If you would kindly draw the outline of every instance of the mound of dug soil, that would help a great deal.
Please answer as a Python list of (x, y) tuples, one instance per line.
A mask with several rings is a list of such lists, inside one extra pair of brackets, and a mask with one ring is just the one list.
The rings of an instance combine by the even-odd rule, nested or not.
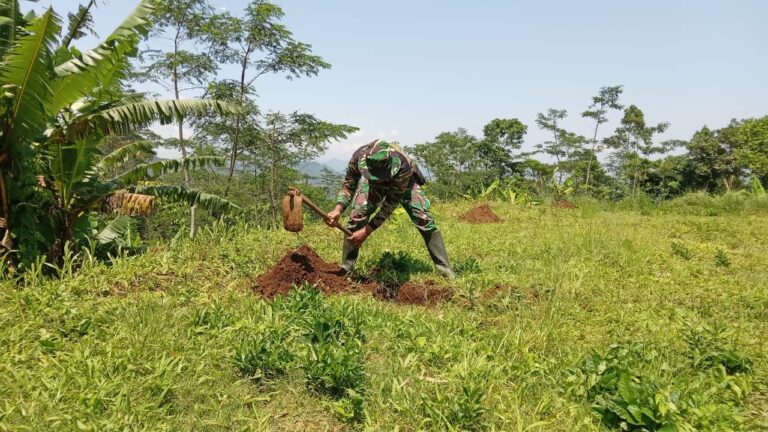
[(409, 281), (398, 288), (395, 300), (399, 303), (421, 305), (431, 305), (450, 300), (453, 298), (453, 293), (438, 286), (432, 281), (428, 281), (423, 284), (417, 284)]
[(256, 292), (265, 297), (271, 299), (278, 295), (287, 293), (296, 285), (300, 285), (305, 282), (314, 285), (324, 293), (351, 292), (354, 287), (345, 278), (340, 267), (326, 262), (313, 250), (305, 245), (287, 253), (269, 270), (254, 280)]
[(578, 207), (573, 203), (569, 201), (565, 200), (557, 200), (553, 205), (553, 207), (557, 208), (566, 209), (574, 209)]
[(474, 224), (493, 223), (500, 223), (501, 219), (492, 210), (487, 204), (484, 204), (473, 208), (459, 217), (461, 221)]
[(287, 253), (271, 268), (266, 272), (253, 280), (253, 288), (256, 293), (270, 299), (278, 295), (287, 294), (295, 287), (307, 282), (326, 294), (351, 293), (369, 293), (380, 299), (394, 301), (399, 303), (421, 305), (431, 305), (444, 301), (450, 300), (453, 296), (452, 292), (439, 287), (434, 281), (428, 281), (424, 284), (419, 284), (408, 282), (399, 287), (385, 288), (374, 282), (355, 283), (347, 279), (338, 265), (326, 262), (313, 250), (305, 245)]

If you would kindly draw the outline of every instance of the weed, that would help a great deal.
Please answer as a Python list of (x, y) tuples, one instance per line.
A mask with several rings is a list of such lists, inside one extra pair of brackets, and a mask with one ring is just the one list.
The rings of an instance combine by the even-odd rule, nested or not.
[(716, 266), (726, 268), (730, 267), (731, 264), (729, 259), (726, 253), (723, 249), (719, 248), (718, 248), (714, 257), (715, 263)]
[(256, 335), (243, 336), (235, 352), (234, 359), (234, 365), (242, 376), (258, 382), (264, 379), (270, 379), (284, 374), (287, 368), (295, 357), (286, 347), (285, 334), (275, 329), (268, 329)]
[(422, 397), (422, 409), (429, 422), (435, 429), (444, 430), (462, 430), (473, 431), (484, 430), (488, 428), (488, 422), (486, 418), (487, 409), (484, 402), (486, 398), (486, 383), (483, 375), (464, 371), (457, 378), (458, 383), (447, 389), (443, 386), (436, 386), (431, 395), (427, 394)]
[(306, 375), (306, 382), (309, 389), (317, 394), (324, 395), (339, 399), (347, 395), (347, 390), (352, 390), (359, 394), (365, 394), (366, 375), (362, 353), (359, 346), (349, 345), (345, 346), (334, 343), (322, 342), (310, 345), (309, 350), (303, 369)]
[(686, 324), (681, 332), (681, 336), (687, 344), (689, 349), (688, 355), (695, 369), (706, 369), (716, 367), (723, 367), (727, 374), (731, 375), (735, 374), (752, 372), (753, 366), (753, 361), (730, 347), (728, 342), (731, 338), (725, 327)]
[(371, 262), (367, 263), (372, 267), (371, 273), (374, 278), (386, 286), (391, 285), (398, 286), (410, 280), (412, 273), (424, 273), (432, 271), (432, 267), (423, 261), (413, 257), (409, 253), (402, 251), (395, 252), (385, 251), (377, 262)]
[(672, 242), (671, 246), (672, 254), (676, 255), (685, 260), (690, 260), (694, 257), (692, 253), (684, 244), (677, 242)]
[(469, 257), (469, 258), (462, 260), (456, 262), (453, 267), (454, 271), (458, 274), (477, 274), (481, 273), (481, 269), (479, 263), (477, 259), (473, 257)]
[(201, 334), (209, 330), (217, 330), (222, 329), (231, 325), (234, 319), (232, 313), (218, 301), (214, 301), (211, 305), (204, 306), (195, 310), (193, 315), (192, 322), (193, 332), (197, 334)]

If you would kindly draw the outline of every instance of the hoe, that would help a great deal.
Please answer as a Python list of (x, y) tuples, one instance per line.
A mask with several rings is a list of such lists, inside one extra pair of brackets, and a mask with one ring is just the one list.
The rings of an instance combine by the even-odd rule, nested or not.
[[(293, 232), (300, 232), (303, 228), (303, 220), (302, 203), (314, 212), (324, 220), (327, 220), (326, 213), (319, 208), (315, 203), (305, 196), (302, 195), (300, 190), (296, 188), (289, 188), (287, 195), (284, 196), (282, 203), (282, 212), (284, 228), (288, 231)], [(353, 234), (337, 222), (333, 225), (349, 237)]]

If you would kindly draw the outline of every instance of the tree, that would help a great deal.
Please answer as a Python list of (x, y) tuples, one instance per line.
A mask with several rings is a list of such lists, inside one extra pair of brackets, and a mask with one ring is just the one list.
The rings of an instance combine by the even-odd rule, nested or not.
[(339, 188), (340, 185), (343, 179), (343, 176), (334, 171), (331, 170), (326, 167), (321, 167), (320, 183), (321, 187), (328, 197), (333, 196)]
[(250, 1), (242, 17), (227, 16), (226, 35), (227, 44), (223, 51), (224, 58), (238, 66), (239, 72), (237, 79), (220, 80), (212, 85), (210, 90), (218, 98), (235, 101), (247, 108), (246, 112), (225, 119), (213, 118), (201, 124), (208, 135), (223, 146), (229, 148), (230, 157), (226, 188), (223, 194), (227, 196), (238, 158), (243, 153), (242, 146), (247, 134), (243, 122), (250, 114), (257, 114), (257, 107), (253, 98), (256, 93), (254, 84), (257, 79), (268, 73), (285, 73), (288, 79), (316, 75), (323, 69), (327, 69), (331, 66), (319, 56), (312, 54), (311, 45), (294, 40), (292, 34), (280, 21), (284, 15), (283, 10), (278, 6), (263, 0)]
[[(166, 51), (156, 50), (145, 50), (144, 55), (149, 61), (145, 73), (149, 78), (171, 90), (176, 100), (181, 100), (183, 93), (190, 90), (200, 90), (206, 87), (209, 79), (219, 68), (220, 54), (225, 43), (227, 19), (224, 14), (216, 14), (206, 0), (156, 0), (152, 17), (155, 24), (152, 33), (152, 37), (170, 42), (170, 49)], [(176, 121), (178, 138), (176, 142), (183, 158), (188, 157), (188, 147), (184, 131), (185, 117), (181, 116)], [(190, 206), (190, 237), (194, 237), (196, 230), (196, 205)], [(189, 171), (183, 168), (184, 187), (191, 188)], [(202, 50), (197, 49), (202, 46)]]
[(632, 195), (636, 195), (643, 171), (641, 168), (643, 156), (648, 156), (665, 152), (669, 150), (669, 145), (655, 145), (653, 139), (654, 134), (663, 133), (668, 127), (670, 123), (660, 123), (655, 126), (650, 126), (646, 124), (644, 113), (635, 105), (630, 105), (625, 111), (620, 125), (612, 136), (605, 139), (604, 143), (609, 147), (618, 150), (614, 156), (616, 161), (622, 165), (621, 169), (625, 174), (629, 172)]
[(607, 114), (609, 109), (616, 110), (621, 110), (625, 107), (618, 102), (619, 98), (623, 91), (623, 86), (616, 86), (602, 87), (599, 91), (597, 96), (592, 96), (592, 104), (582, 113), (582, 117), (590, 118), (595, 121), (595, 125), (592, 139), (588, 142), (592, 145), (589, 151), (595, 156), (593, 157), (588, 157), (588, 162), (586, 170), (585, 186), (589, 187), (591, 178), (591, 170), (593, 162), (597, 160), (597, 155), (602, 149), (597, 138), (599, 127), (603, 124), (608, 122)]
[(540, 129), (551, 131), (553, 139), (537, 145), (536, 147), (545, 153), (555, 158), (558, 171), (558, 182), (562, 182), (562, 177), (565, 171), (563, 162), (570, 160), (573, 154), (581, 149), (585, 140), (582, 136), (567, 131), (559, 126), (559, 122), (568, 116), (566, 110), (548, 109), (547, 114), (539, 113), (537, 116), (536, 122)]
[(312, 115), (295, 112), (287, 115), (279, 112), (271, 112), (261, 116), (253, 116), (247, 120), (256, 129), (252, 135), (253, 140), (248, 142), (246, 149), (252, 157), (256, 170), (260, 173), (265, 173), (267, 178), (267, 195), (272, 213), (273, 224), (277, 223), (279, 211), (278, 198), (285, 185), (280, 182), (280, 176), (281, 170), (293, 167), (304, 161), (317, 157), (325, 151), (329, 142), (346, 138), (358, 128), (347, 125), (330, 123), (318, 119)]
[(514, 158), (513, 151), (520, 149), (523, 143), (525, 134), (527, 133), (527, 126), (517, 119), (500, 119), (496, 118), (485, 125), (483, 129), (484, 138), (477, 143), (476, 154), (483, 161), (487, 169), (492, 169), (496, 171), (498, 180), (503, 178), (511, 171)]
[(737, 180), (741, 170), (737, 164), (735, 157), (731, 148), (722, 144), (716, 133), (705, 126), (694, 134), (691, 140), (685, 144), (687, 151), (686, 157), (687, 161), (685, 186), (690, 189), (703, 190), (710, 192), (718, 192), (723, 186), (727, 190), (731, 190)]
[(718, 137), (722, 144), (732, 150), (735, 161), (739, 166), (760, 181), (763, 185), (768, 186), (768, 116), (758, 118), (746, 119), (739, 121), (732, 120), (730, 125), (718, 131)]
[[(145, 34), (149, 26), (148, 17), (152, 11), (151, 0), (146, 0), (108, 37), (94, 49), (83, 53), (78, 50), (60, 45), (57, 38), (61, 28), (59, 19), (51, 8), (28, 22), (8, 17), (20, 16), (17, 4), (1, 10), (4, 34), (13, 38), (0, 40), (0, 78), (4, 91), (0, 112), (0, 194), (2, 202), (5, 235), (3, 243), (7, 251), (11, 250), (11, 232), (18, 227), (17, 237), (23, 244), (45, 242), (42, 220), (48, 209), (33, 205), (53, 205), (52, 215), (59, 225), (54, 227), (54, 236), (62, 236), (61, 248), (74, 228), (74, 220), (102, 197), (116, 191), (115, 187), (128, 184), (130, 179), (138, 180), (142, 175), (136, 174), (110, 182), (96, 182), (98, 170), (94, 165), (100, 141), (109, 134), (124, 134), (143, 129), (156, 121), (167, 124), (182, 116), (211, 111), (237, 111), (233, 105), (216, 101), (146, 100), (141, 96), (123, 93), (121, 82), (128, 64), (127, 57), (134, 52), (139, 36)], [(110, 160), (117, 160), (132, 152), (119, 148)], [(187, 159), (179, 162), (180, 166), (196, 165), (204, 162)], [(128, 145), (147, 150), (145, 142)], [(10, 32), (9, 22), (19, 27)], [(34, 246), (21, 251), (34, 252)]]

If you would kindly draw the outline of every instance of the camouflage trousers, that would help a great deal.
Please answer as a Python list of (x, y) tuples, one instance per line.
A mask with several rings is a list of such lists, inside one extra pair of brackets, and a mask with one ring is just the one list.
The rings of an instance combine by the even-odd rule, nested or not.
[[(362, 177), (359, 181), (352, 203), (352, 208), (348, 224), (348, 228), (353, 231), (360, 229), (365, 226), (383, 201), (386, 191), (371, 184), (366, 178)], [(430, 212), (430, 203), (419, 185), (411, 181), (400, 203), (410, 218), (413, 224), (422, 232), (432, 232), (437, 230), (437, 226)]]

